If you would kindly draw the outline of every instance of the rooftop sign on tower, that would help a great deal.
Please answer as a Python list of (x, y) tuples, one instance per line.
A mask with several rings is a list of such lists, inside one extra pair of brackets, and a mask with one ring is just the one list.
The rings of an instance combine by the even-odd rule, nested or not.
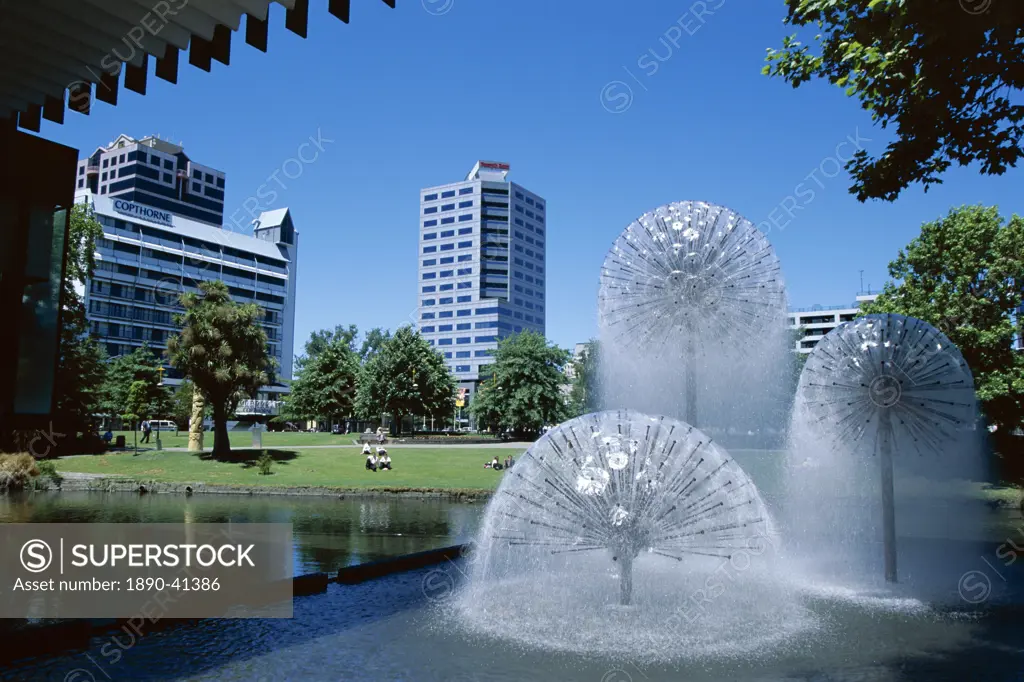
[(510, 169), (509, 164), (500, 162), (484, 161), (478, 161), (467, 176), (466, 180), (486, 180), (504, 182)]

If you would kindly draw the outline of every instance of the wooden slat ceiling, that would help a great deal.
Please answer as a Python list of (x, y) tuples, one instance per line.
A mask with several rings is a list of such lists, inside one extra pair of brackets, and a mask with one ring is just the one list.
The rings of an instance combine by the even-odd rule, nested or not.
[[(176, 84), (181, 52), (187, 51), (188, 63), (209, 72), (213, 61), (230, 65), (232, 36), (244, 26), (245, 42), (263, 52), (267, 50), (269, 4), (273, 1), (287, 9), (284, 27), (305, 39), (307, 32), (310, 0), (21, 0), (0, 2), (0, 63), (6, 64), (0, 75), (0, 122), (39, 133), (42, 118), (63, 124), (65, 108), (88, 115), (93, 99), (116, 105), (120, 86), (145, 96), (151, 56), (155, 62), (155, 76)], [(347, 24), (350, 18), (350, 0), (313, 0), (327, 5), (328, 12)], [(383, 0), (394, 9), (396, 0)]]

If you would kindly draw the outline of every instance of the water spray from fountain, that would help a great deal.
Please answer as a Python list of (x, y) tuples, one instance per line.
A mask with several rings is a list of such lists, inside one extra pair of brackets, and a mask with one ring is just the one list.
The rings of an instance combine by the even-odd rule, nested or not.
[(965, 433), (974, 429), (976, 410), (972, 375), (958, 349), (943, 334), (924, 321), (893, 314), (871, 314), (837, 327), (820, 341), (809, 356), (799, 382), (798, 408), (811, 432), (819, 437), (819, 447), (846, 457), (872, 457), (878, 459), (884, 552), (884, 577), (889, 583), (897, 580), (896, 528), (893, 481), (893, 457), (928, 457), (933, 463), (950, 453), (957, 453)]
[[(759, 351), (770, 346), (784, 328), (785, 296), (779, 262), (766, 238), (753, 224), (727, 208), (702, 202), (675, 202), (646, 213), (626, 228), (608, 253), (600, 275), (599, 318), (609, 377), (607, 403), (613, 405), (643, 406), (659, 413), (674, 412), (679, 398), (673, 391), (681, 382), (684, 387), (682, 413), (690, 424), (704, 425), (697, 405), (725, 385), (732, 393), (743, 383), (782, 363), (750, 362), (750, 345)], [(678, 384), (675, 379), (680, 370), (683, 376)], [(651, 396), (646, 402), (639, 394)]]
[(534, 548), (553, 555), (604, 552), (618, 565), (620, 604), (629, 605), (632, 599), (634, 561), (643, 553), (679, 561), (695, 555), (729, 558), (735, 550), (747, 547), (751, 538), (768, 535), (769, 518), (755, 487), (728, 454), (691, 426), (663, 417), (653, 417), (623, 410), (587, 415), (560, 425), (535, 444), (505, 477), (488, 514), (490, 534), (483, 539), (494, 550), (501, 546)]

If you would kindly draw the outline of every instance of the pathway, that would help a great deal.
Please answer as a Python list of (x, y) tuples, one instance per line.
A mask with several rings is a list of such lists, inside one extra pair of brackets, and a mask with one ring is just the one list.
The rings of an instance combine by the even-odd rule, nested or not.
[[(387, 449), (414, 449), (418, 448), (439, 449), (511, 449), (526, 450), (532, 443), (516, 442), (501, 442), (499, 443), (469, 444), (454, 443), (449, 444), (385, 443)], [(263, 449), (301, 450), (306, 449), (351, 449), (361, 448), (361, 445), (348, 444), (332, 445), (288, 445), (266, 444)], [(164, 448), (165, 451), (180, 452), (188, 452), (187, 448), (176, 447), (178, 448)], [(251, 447), (238, 443), (232, 443), (232, 449), (251, 449)], [(140, 453), (154, 451), (139, 449)], [(210, 451), (211, 448), (204, 448), (204, 451)], [(375, 448), (376, 444), (370, 444)]]

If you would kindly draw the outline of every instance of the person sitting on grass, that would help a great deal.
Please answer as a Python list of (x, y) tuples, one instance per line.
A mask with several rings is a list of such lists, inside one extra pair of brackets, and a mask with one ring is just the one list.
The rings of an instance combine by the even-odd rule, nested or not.
[(365, 467), (368, 470), (377, 471), (377, 459), (374, 453), (370, 452), (367, 456)]
[(378, 454), (377, 452), (379, 467), (382, 470), (391, 470), (391, 459), (387, 452), (385, 448), (378, 448)]
[(363, 455), (368, 455), (372, 453), (371, 448), (368, 441), (363, 445), (362, 452)]
[(495, 470), (500, 470), (503, 468), (496, 455), (492, 460), (491, 464), (491, 468)]

